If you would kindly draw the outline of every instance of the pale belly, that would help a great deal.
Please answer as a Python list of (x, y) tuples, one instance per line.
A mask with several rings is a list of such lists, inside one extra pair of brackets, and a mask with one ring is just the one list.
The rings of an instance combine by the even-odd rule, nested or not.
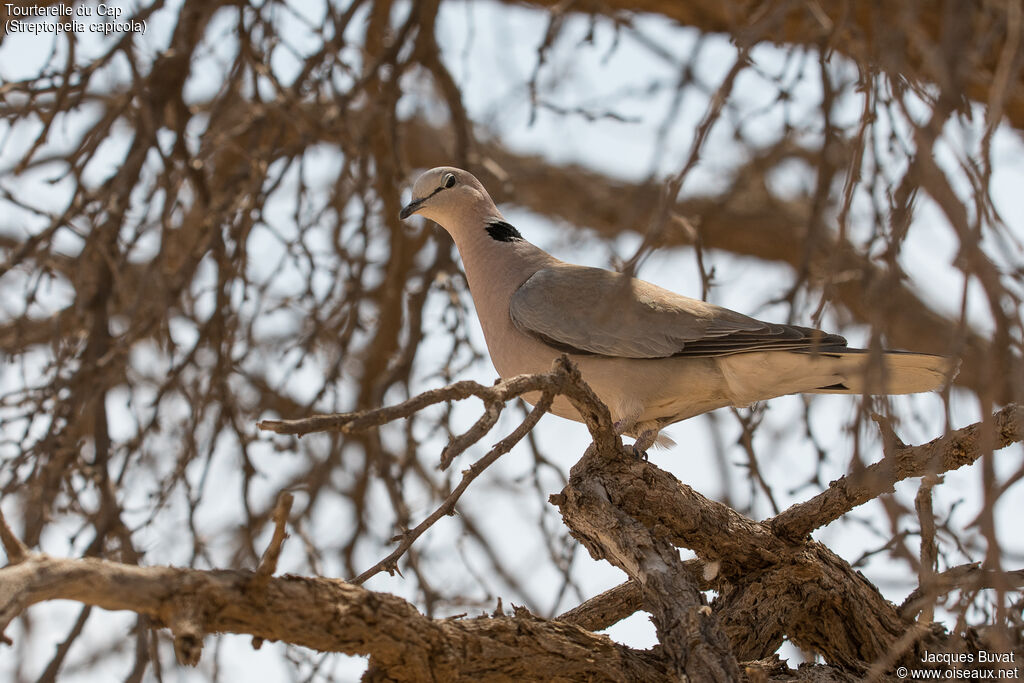
[[(612, 419), (626, 427), (625, 433), (630, 434), (650, 428), (658, 428), (677, 421), (732, 404), (726, 381), (715, 360), (702, 358), (634, 359), (568, 354), (579, 369), (583, 378), (610, 410)], [(504, 353), (499, 356), (491, 352), (495, 367), (503, 378), (548, 371), (561, 353), (515, 330), (516, 343), (501, 345)], [(582, 418), (563, 395), (554, 400), (551, 412), (564, 418), (582, 422)], [(540, 399), (540, 391), (523, 396), (529, 403), (534, 404)]]

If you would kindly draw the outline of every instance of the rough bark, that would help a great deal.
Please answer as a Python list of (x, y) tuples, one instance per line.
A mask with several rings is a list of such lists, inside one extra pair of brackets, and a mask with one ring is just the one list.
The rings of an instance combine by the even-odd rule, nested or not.
[(623, 510), (617, 498), (624, 482), (604, 470), (603, 463), (608, 458), (615, 460), (628, 457), (625, 450), (603, 454), (592, 446), (572, 471), (569, 484), (555, 499), (571, 532), (597, 560), (606, 560), (619, 567), (640, 586), (644, 608), (652, 614), (662, 649), (672, 672), (681, 677), (703, 681), (735, 681), (740, 677), (736, 661), (717, 618), (706, 604), (697, 584), (672, 545)]
[(61, 559), (35, 554), (0, 570), (0, 629), (31, 605), (44, 600), (71, 600), (109, 610), (130, 610), (150, 617), (155, 625), (170, 628), (180, 662), (196, 664), (207, 633), (243, 633), (262, 640), (287, 642), (325, 652), (370, 655), (371, 672), (366, 680), (486, 680), (573, 681), (593, 679), (671, 681), (655, 655), (637, 652), (575, 626), (539, 619), (520, 609), (514, 615), (438, 620), (427, 619), (407, 602), (390, 594), (376, 593), (336, 579), (289, 576), (259, 578), (255, 572), (236, 570), (198, 570), (163, 567), (139, 567), (95, 559)]

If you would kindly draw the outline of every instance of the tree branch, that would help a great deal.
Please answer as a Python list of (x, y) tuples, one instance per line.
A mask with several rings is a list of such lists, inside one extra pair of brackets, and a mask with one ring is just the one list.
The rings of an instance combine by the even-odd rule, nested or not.
[(290, 492), (282, 492), (278, 497), (273, 513), (273, 519), (275, 526), (272, 538), (259, 563), (256, 570), (256, 582), (263, 582), (276, 572), (277, 564), (284, 542), (288, 536), (286, 529), (287, 520), (295, 497)]
[[(705, 566), (718, 568), (720, 598), (714, 604), (739, 660), (759, 659), (772, 654), (786, 636), (800, 646), (823, 655), (829, 662), (856, 669), (882, 657), (901, 638), (908, 624), (901, 615), (860, 573), (821, 544), (803, 540), (807, 535), (780, 534), (776, 529), (777, 520), (782, 519), (781, 529), (789, 529), (784, 514), (760, 524), (694, 491), (654, 465), (628, 458), (603, 461), (600, 482), (617, 509), (646, 529), (678, 546), (693, 549)], [(895, 457), (906, 476), (920, 476), (929, 471), (926, 464), (940, 462), (942, 472), (977, 459), (980, 423), (921, 446), (895, 446)], [(992, 418), (998, 432), (996, 443), (1003, 445), (1020, 440), (1021, 422), (1017, 407), (1011, 405)], [(563, 493), (552, 502), (564, 505)]]
[(0, 508), (0, 540), (7, 555), (9, 564), (14, 565), (22, 562), (29, 558), (31, 554), (30, 550), (17, 536), (9, 526)]
[(573, 624), (590, 631), (599, 631), (607, 628), (630, 616), (642, 608), (643, 604), (642, 587), (635, 581), (629, 580), (589, 599), (577, 606), (559, 615), (555, 620)]
[(919, 587), (909, 594), (899, 608), (901, 615), (908, 620), (915, 618), (917, 613), (943, 595), (954, 590), (975, 591), (982, 589), (1009, 590), (1021, 590), (1024, 586), (1024, 570), (1002, 571), (981, 568), (980, 563), (970, 563), (950, 568), (931, 577), (931, 582)]
[(630, 456), (620, 447), (616, 450), (603, 452), (592, 445), (578, 464), (573, 467), (569, 483), (556, 499), (564, 520), (574, 537), (581, 541), (595, 559), (604, 559), (619, 567), (641, 587), (644, 608), (652, 614), (668, 664), (676, 675), (702, 681), (732, 681), (740, 678), (737, 663), (717, 618), (706, 604), (691, 571), (687, 570), (674, 547), (658, 534), (625, 512), (618, 499), (625, 481), (614, 477), (615, 465)]
[[(983, 424), (979, 422), (954, 431), (925, 444), (912, 446), (896, 443), (886, 449), (885, 457), (879, 462), (829, 483), (829, 488), (807, 501), (792, 506), (768, 522), (773, 532), (783, 538), (798, 539), (835, 520), (855, 507), (893, 490), (894, 484), (908, 478), (947, 472), (973, 463), (985, 453), (982, 430)], [(1024, 408), (1012, 403), (992, 416), (996, 431), (995, 438), (990, 442), (996, 450), (1024, 439)]]
[[(821, 654), (831, 663), (857, 668), (881, 655), (905, 628), (893, 605), (880, 595), (877, 589), (844, 560), (816, 542), (791, 543), (777, 537), (767, 524), (752, 521), (725, 505), (708, 499), (652, 464), (625, 457), (603, 460), (598, 481), (616, 509), (660, 540), (694, 550), (700, 558), (703, 578), (719, 590), (720, 596), (713, 606), (730, 640), (737, 660), (761, 659), (772, 654), (787, 636), (799, 646)], [(581, 539), (594, 554), (593, 542)], [(570, 528), (582, 523), (565, 519)], [(620, 558), (608, 557), (618, 565)]]
[(196, 570), (165, 567), (140, 567), (90, 558), (74, 560), (35, 555), (19, 564), (0, 569), (0, 632), (30, 605), (47, 600), (67, 599), (109, 610), (128, 610), (151, 617), (157, 625), (168, 625), (175, 636), (175, 648), (187, 663), (196, 663), (203, 635), (210, 633), (246, 633), (262, 639), (283, 641), (321, 651), (370, 656), (371, 668), (396, 680), (422, 680), (425, 675), (435, 680), (525, 680), (532, 681), (604, 679), (670, 681), (654, 654), (635, 651), (571, 625), (541, 620), (520, 609), (511, 617), (430, 620), (397, 596), (372, 592), (339, 580), (290, 576), (268, 577), (261, 588), (254, 571)]
[[(438, 403), (464, 399), (474, 396), (483, 400), (486, 405), (485, 415), (489, 414), (496, 405), (500, 411), (508, 400), (533, 392), (547, 392), (554, 395), (564, 395), (575, 407), (590, 430), (595, 441), (609, 449), (622, 442), (614, 432), (608, 410), (582, 379), (578, 370), (564, 354), (553, 362), (552, 371), (530, 375), (521, 375), (505, 380), (501, 380), (489, 387), (467, 380), (424, 392), (397, 405), (352, 413), (321, 415), (291, 420), (263, 420), (257, 425), (260, 429), (283, 434), (301, 435), (322, 431), (336, 431), (347, 434), (355, 433), (410, 416), (422, 409)], [(470, 431), (479, 439), (485, 433), (474, 428)], [(456, 439), (460, 449), (467, 447), (462, 437)], [(496, 419), (487, 421), (492, 425)]]
[(541, 398), (521, 424), (469, 468), (464, 471), (461, 481), (435, 510), (414, 528), (405, 532), (398, 537), (399, 544), (389, 555), (353, 579), (353, 583), (360, 585), (383, 570), (393, 574), (397, 567), (397, 562), (420, 536), (443, 516), (454, 514), (456, 504), (468, 487), (479, 475), (502, 455), (511, 450), (536, 424), (539, 420), (550, 408), (553, 398), (550, 392), (545, 391)]
[(420, 410), (437, 403), (476, 396), (485, 402), (485, 412), (469, 431), (458, 437), (444, 449), (441, 459), (441, 468), (446, 468), (457, 454), (482, 437), (493, 424), (509, 400), (533, 392), (541, 392), (541, 397), (523, 422), (484, 456), (464, 472), (460, 482), (434, 511), (413, 528), (397, 536), (398, 545), (389, 555), (352, 580), (359, 585), (382, 571), (393, 573), (397, 568), (397, 562), (423, 533), (444, 516), (453, 514), (458, 500), (477, 476), (520, 441), (550, 409), (555, 395), (563, 395), (572, 403), (587, 425), (595, 442), (607, 449), (621, 448), (621, 440), (614, 430), (608, 410), (584, 381), (575, 365), (564, 354), (553, 362), (551, 372), (523, 375), (500, 381), (489, 388), (472, 381), (461, 381), (445, 387), (427, 391), (397, 405), (353, 413), (322, 415), (292, 420), (263, 420), (258, 428), (278, 433), (300, 435), (320, 431), (338, 431), (348, 434), (359, 432), (410, 416)]

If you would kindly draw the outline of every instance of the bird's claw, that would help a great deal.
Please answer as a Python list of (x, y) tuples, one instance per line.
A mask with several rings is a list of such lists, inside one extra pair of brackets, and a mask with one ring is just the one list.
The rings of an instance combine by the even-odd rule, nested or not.
[(648, 449), (654, 445), (659, 433), (657, 429), (645, 429), (638, 434), (632, 447), (634, 455), (638, 458), (648, 462)]

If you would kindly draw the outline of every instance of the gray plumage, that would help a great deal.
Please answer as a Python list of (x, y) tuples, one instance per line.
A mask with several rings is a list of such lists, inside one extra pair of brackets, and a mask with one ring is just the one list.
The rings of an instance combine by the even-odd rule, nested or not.
[(807, 328), (765, 323), (725, 308), (683, 296), (621, 273), (569, 264), (559, 264), (538, 271), (519, 287), (510, 299), (510, 314), (513, 324), (522, 331), (564, 351), (630, 358), (664, 358), (674, 356), (709, 356), (748, 352), (756, 349), (801, 350), (846, 344), (845, 339)]
[[(568, 353), (594, 391), (608, 406), (620, 432), (637, 437), (636, 449), (647, 450), (664, 426), (723, 406), (740, 406), (791, 393), (912, 394), (941, 388), (955, 373), (955, 363), (941, 356), (903, 352), (884, 352), (882, 364), (871, 364), (867, 351), (848, 348), (843, 337), (804, 327), (767, 323), (697, 299), (688, 298), (624, 274), (565, 263), (526, 241), (502, 216), (479, 181), (465, 170), (442, 166), (426, 172), (415, 182), (412, 201), (401, 211), (402, 219), (417, 213), (437, 222), (451, 234), (458, 248), (492, 361), (502, 378), (548, 370), (558, 354)], [(581, 418), (562, 396), (555, 401), (552, 412), (572, 420)], [(539, 396), (524, 397), (533, 403)]]

